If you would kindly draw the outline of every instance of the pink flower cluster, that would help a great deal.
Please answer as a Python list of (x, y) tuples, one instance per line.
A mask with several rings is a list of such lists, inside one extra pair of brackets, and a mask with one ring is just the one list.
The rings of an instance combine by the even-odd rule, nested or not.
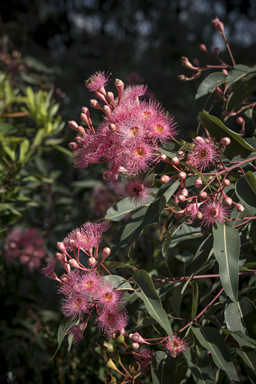
[(173, 334), (173, 342), (169, 336), (165, 339), (163, 343), (167, 353), (168, 353), (174, 358), (181, 353), (185, 352), (189, 347), (187, 343), (184, 339), (180, 339), (176, 334)]
[(95, 91), (98, 98), (105, 106), (101, 106), (97, 100), (93, 99), (90, 103), (92, 107), (103, 111), (105, 115), (104, 120), (99, 126), (96, 133), (91, 121), (88, 108), (82, 108), (81, 118), (87, 125), (89, 129), (86, 131), (74, 121), (69, 122), (70, 127), (78, 132), (76, 139), (76, 143), (70, 143), (70, 147), (75, 150), (75, 166), (79, 168), (83, 168), (91, 164), (102, 162), (108, 164), (109, 170), (104, 173), (103, 177), (108, 181), (114, 182), (118, 180), (118, 176), (123, 174), (127, 177), (131, 176), (133, 178), (137, 176), (142, 172), (147, 171), (151, 165), (160, 161), (159, 145), (172, 139), (176, 134), (174, 119), (164, 111), (160, 103), (153, 101), (140, 101), (139, 97), (144, 95), (147, 87), (143, 85), (129, 86), (124, 90), (124, 83), (118, 79), (115, 82), (115, 86), (118, 92), (118, 97), (114, 99), (114, 95), (111, 91), (106, 93), (105, 86), (109, 81), (109, 75), (106, 75), (102, 72), (98, 72), (85, 83), (89, 91)]
[[(96, 310), (97, 316), (95, 322), (97, 327), (104, 332), (105, 335), (111, 338), (115, 331), (120, 331), (127, 325), (129, 318), (126, 310), (124, 306), (123, 291), (115, 287), (114, 283), (110, 281), (108, 277), (104, 277), (99, 273), (97, 268), (101, 265), (104, 269), (103, 261), (108, 257), (111, 252), (109, 248), (104, 248), (102, 260), (99, 256), (98, 251), (102, 233), (109, 228), (109, 224), (105, 222), (87, 222), (82, 226), (73, 230), (62, 242), (56, 243), (61, 253), (56, 253), (56, 258), (48, 259), (48, 264), (42, 271), (46, 276), (59, 282), (59, 293), (64, 295), (64, 301), (62, 307), (63, 314), (67, 317), (74, 317), (80, 320), (83, 319), (84, 314), (88, 314), (88, 319), (73, 327), (68, 331), (74, 335), (73, 340), (76, 344), (80, 342), (83, 337), (83, 333), (87, 325), (87, 323), (94, 309)], [(53, 270), (58, 259), (66, 273), (59, 278)], [(80, 261), (80, 251), (87, 256), (88, 269)], [(70, 256), (69, 251), (73, 252), (74, 257)]]
[(44, 240), (40, 235), (38, 229), (32, 229), (28, 228), (23, 231), (21, 229), (15, 228), (10, 233), (7, 237), (5, 243), (5, 248), (7, 257), (12, 263), (18, 260), (22, 264), (27, 265), (31, 272), (38, 269), (41, 266), (42, 260), (46, 255), (46, 253), (43, 247), (44, 245)]

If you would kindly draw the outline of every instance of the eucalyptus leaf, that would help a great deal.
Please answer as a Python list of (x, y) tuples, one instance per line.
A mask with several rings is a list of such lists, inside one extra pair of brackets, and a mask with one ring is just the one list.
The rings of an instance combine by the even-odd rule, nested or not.
[(57, 353), (60, 347), (65, 336), (71, 327), (76, 324), (77, 320), (78, 320), (76, 316), (72, 316), (74, 317), (65, 317), (61, 322), (59, 326), (57, 336), (58, 346), (52, 358), (53, 359)]
[(200, 112), (203, 110), (210, 111), (212, 107), (215, 100), (215, 96), (214, 92), (215, 92), (217, 87), (222, 84), (226, 81), (227, 76), (221, 72), (216, 72), (207, 76), (201, 83), (197, 91), (197, 93), (195, 99), (196, 111)]
[(254, 212), (256, 212), (256, 179), (254, 173), (250, 171), (248, 171), (245, 175), (236, 182), (236, 193), (240, 200), (242, 204), (244, 204), (246, 207)]
[(176, 366), (175, 359), (164, 352), (162, 351), (158, 351), (156, 352), (155, 352), (152, 358), (151, 369), (153, 384), (175, 384), (175, 376)]

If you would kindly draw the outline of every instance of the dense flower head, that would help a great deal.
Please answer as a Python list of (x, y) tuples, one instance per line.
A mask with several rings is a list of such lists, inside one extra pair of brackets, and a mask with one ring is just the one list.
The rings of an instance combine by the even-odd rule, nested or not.
[(82, 293), (75, 293), (73, 294), (69, 297), (64, 300), (64, 303), (62, 307), (62, 311), (64, 315), (68, 317), (73, 316), (78, 316), (80, 319), (83, 313), (88, 313), (90, 307), (90, 303), (88, 299), (87, 295), (81, 292)]
[(181, 353), (186, 351), (189, 347), (187, 343), (184, 339), (180, 339), (176, 334), (173, 334), (173, 342), (169, 336), (165, 339), (164, 346), (166, 350), (166, 352), (170, 354), (174, 358)]
[(98, 305), (99, 308), (110, 309), (116, 308), (122, 304), (122, 300), (123, 292), (119, 290), (114, 289), (113, 284), (109, 281), (104, 281), (104, 283), (100, 286), (98, 286), (98, 290), (96, 294), (96, 301)]
[(43, 247), (44, 245), (44, 240), (40, 235), (38, 229), (34, 229), (28, 228), (23, 231), (17, 228), (14, 228), (7, 237), (5, 243), (5, 248), (8, 259), (13, 263), (16, 259), (22, 264), (26, 264), (31, 272), (37, 269), (41, 266), (42, 260), (46, 255), (46, 253)]
[(198, 139), (193, 140), (194, 142), (194, 146), (189, 152), (187, 159), (187, 163), (191, 166), (195, 167), (196, 168), (207, 168), (210, 164), (214, 164), (217, 159), (217, 156), (216, 145), (212, 139), (205, 139), (201, 137), (196, 138)]
[(78, 280), (78, 291), (86, 293), (94, 298), (97, 294), (100, 286), (101, 286), (102, 282), (102, 277), (98, 275), (95, 271), (89, 271), (91, 272), (86, 272), (81, 274)]
[(59, 286), (58, 293), (63, 294), (68, 297), (70, 297), (73, 293), (77, 293), (80, 292), (79, 282), (81, 277), (80, 272), (79, 270), (75, 269), (73, 270), (65, 276), (65, 280), (64, 278)]
[(112, 309), (105, 309), (100, 313), (98, 318), (96, 319), (96, 323), (99, 328), (104, 332), (104, 334), (110, 338), (112, 338), (113, 333), (116, 331), (120, 331), (127, 326), (129, 318), (126, 309), (124, 309), (120, 310), (120, 308), (116, 307)]
[(131, 179), (125, 184), (125, 188), (126, 196), (134, 203), (139, 205), (144, 204), (150, 201), (151, 200), (151, 196), (149, 186), (146, 182), (142, 181), (139, 179)]
[(86, 250), (90, 249), (97, 246), (101, 241), (101, 237), (102, 233), (106, 231), (109, 227), (109, 224), (105, 222), (98, 222), (90, 223), (92, 222), (87, 222), (79, 228), (74, 229), (71, 233), (69, 233), (63, 241), (65, 247), (69, 250), (69, 249), (80, 248)]
[(99, 90), (101, 90), (101, 88), (108, 84), (109, 80), (110, 74), (105, 74), (104, 72), (98, 71), (100, 72), (97, 72), (88, 79), (86, 80), (85, 84), (88, 90), (91, 92)]
[(201, 223), (201, 225), (206, 226), (213, 225), (215, 221), (222, 222), (220, 223), (225, 223), (226, 219), (228, 218), (230, 214), (230, 210), (227, 206), (222, 203), (218, 203), (217, 201), (209, 201), (207, 202), (201, 206), (201, 209), (203, 216)]
[[(78, 142), (79, 146), (76, 150), (75, 155), (75, 167), (84, 168), (91, 164), (100, 162), (107, 163), (109, 170), (109, 181), (113, 182), (117, 181), (121, 169), (125, 167), (127, 175), (133, 177), (143, 171), (147, 171), (150, 166), (156, 162), (159, 157), (159, 145), (171, 140), (176, 134), (176, 127), (173, 118), (165, 112), (160, 103), (153, 101), (146, 102), (139, 99), (145, 94), (147, 88), (143, 85), (129, 86), (125, 89), (118, 86), (121, 80), (117, 80), (116, 85), (118, 89), (118, 97), (115, 99), (109, 99), (109, 104), (104, 98), (99, 101), (107, 102), (103, 109), (106, 114), (103, 121), (99, 126), (96, 133), (90, 128), (86, 134), (80, 136)], [(90, 78), (89, 87), (92, 88), (92, 84), (100, 83), (98, 78), (102, 78), (102, 74), (99, 72)]]

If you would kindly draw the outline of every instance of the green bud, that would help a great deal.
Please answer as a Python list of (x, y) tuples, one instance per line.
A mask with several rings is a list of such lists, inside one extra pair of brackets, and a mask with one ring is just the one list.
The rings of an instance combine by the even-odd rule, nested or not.
[(115, 331), (113, 334), (112, 338), (118, 342), (118, 343), (123, 344), (125, 340), (125, 338), (123, 334), (122, 335), (120, 331)]
[(110, 353), (114, 351), (114, 346), (111, 344), (105, 341), (104, 341), (102, 346), (102, 350), (106, 351)]

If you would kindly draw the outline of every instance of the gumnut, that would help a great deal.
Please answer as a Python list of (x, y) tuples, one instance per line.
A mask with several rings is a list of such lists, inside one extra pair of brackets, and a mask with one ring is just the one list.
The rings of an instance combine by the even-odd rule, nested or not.
[(129, 368), (130, 372), (134, 373), (138, 373), (140, 371), (141, 367), (139, 363), (140, 362), (135, 361), (133, 362), (130, 364), (129, 363)]
[(104, 384), (115, 384), (117, 383), (116, 378), (111, 375), (112, 374), (107, 374), (104, 379)]
[(199, 198), (202, 199), (202, 200), (207, 198), (207, 192), (203, 191), (202, 190), (199, 194)]
[(161, 176), (160, 181), (164, 184), (168, 183), (170, 179), (170, 177), (166, 175), (162, 175), (164, 176)]
[(226, 206), (231, 206), (233, 202), (231, 198), (228, 197), (223, 200), (225, 201), (223, 201)]
[(238, 204), (235, 205), (237, 211), (239, 212), (243, 212), (244, 210), (244, 206), (243, 205), (238, 203)]
[(102, 345), (102, 349), (110, 353), (114, 351), (114, 346), (111, 344), (105, 341), (104, 341)]
[(108, 257), (110, 255), (111, 251), (111, 249), (107, 247), (105, 247), (102, 252), (103, 252), (103, 257), (104, 259)]
[(135, 342), (131, 343), (131, 348), (135, 350), (137, 350), (140, 346), (140, 344)]
[(220, 144), (223, 144), (225, 146), (229, 145), (231, 143), (231, 139), (229, 137), (225, 137), (223, 138), (222, 138), (220, 142), (222, 143)]
[(199, 178), (194, 182), (194, 186), (197, 188), (200, 188), (202, 185), (202, 180), (203, 179)]
[(179, 165), (179, 161), (178, 156), (177, 158), (176, 156), (171, 159), (171, 164), (176, 166)]
[(187, 175), (186, 174), (186, 173), (182, 171), (183, 172), (179, 172), (178, 177), (180, 180), (185, 180)]
[(228, 186), (230, 185), (230, 180), (226, 179), (223, 180), (223, 185), (227, 187)]
[(240, 125), (243, 124), (244, 120), (241, 116), (237, 117), (236, 122), (236, 123)]
[(118, 343), (123, 344), (125, 340), (125, 338), (123, 334), (119, 331), (115, 331), (112, 336), (112, 338), (118, 342)]

